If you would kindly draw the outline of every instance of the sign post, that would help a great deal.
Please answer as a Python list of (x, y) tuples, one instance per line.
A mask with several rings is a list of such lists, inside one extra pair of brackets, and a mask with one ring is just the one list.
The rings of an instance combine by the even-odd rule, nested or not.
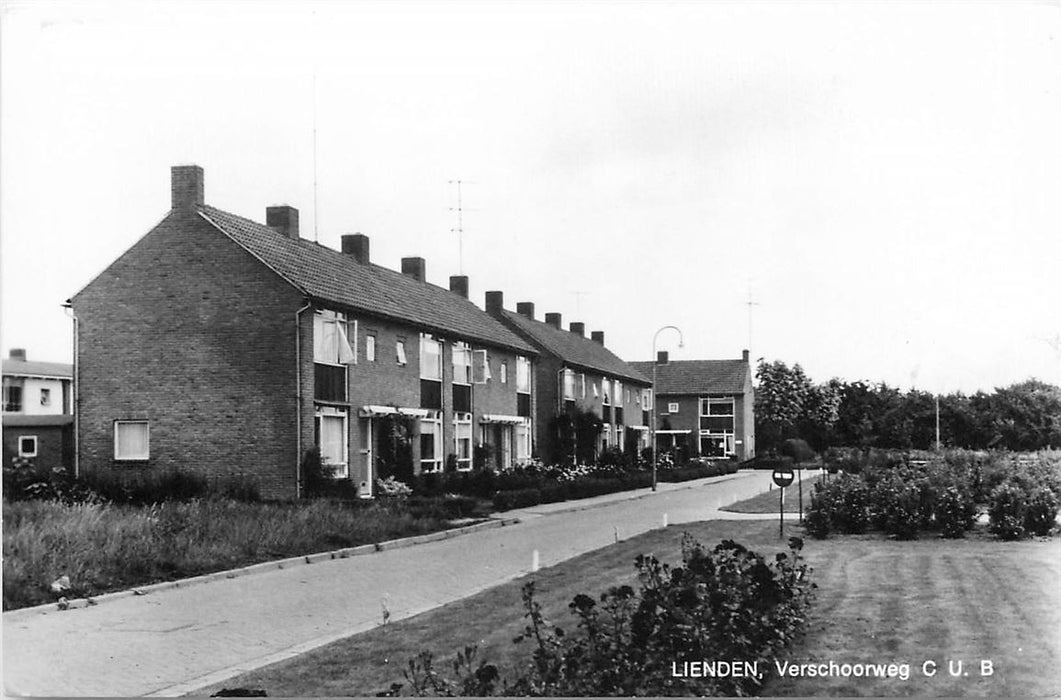
[(773, 471), (772, 476), (773, 482), (779, 487), (779, 509), (780, 513), (779, 520), (779, 526), (780, 538), (784, 539), (784, 520), (783, 522), (784, 491), (785, 487), (791, 484), (794, 478), (794, 475), (791, 469), (787, 467), (781, 467)]

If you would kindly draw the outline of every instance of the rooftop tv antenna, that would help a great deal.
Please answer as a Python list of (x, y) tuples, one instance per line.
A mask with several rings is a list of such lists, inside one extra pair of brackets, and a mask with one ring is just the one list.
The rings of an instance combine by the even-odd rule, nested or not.
[(459, 255), (458, 268), (458, 274), (463, 275), (463, 226), (462, 217), (463, 213), (462, 198), (462, 180), (450, 180), (448, 184), (452, 185), (455, 184), (457, 193), (457, 204), (456, 208), (450, 207), (449, 211), (456, 211), (457, 215), (457, 227), (454, 229), (450, 229), (451, 233), (456, 232), (458, 236)]
[(314, 66), (313, 79), (312, 83), (313, 97), (312, 101), (313, 107), (313, 124), (312, 128), (313, 140), (313, 209), (314, 231), (314, 241), (319, 243), (318, 230), (318, 187), (317, 174), (318, 172), (317, 163), (317, 75), (316, 66)]
[(576, 308), (576, 317), (581, 318), (581, 306), (580, 302), (582, 297), (587, 295), (589, 293), (579, 290), (570, 292), (575, 296)]
[(750, 354), (752, 349), (753, 333), (753, 307), (761, 304), (753, 300), (752, 289), (751, 283), (749, 281), (748, 290), (748, 298), (746, 304), (748, 308), (748, 349)]

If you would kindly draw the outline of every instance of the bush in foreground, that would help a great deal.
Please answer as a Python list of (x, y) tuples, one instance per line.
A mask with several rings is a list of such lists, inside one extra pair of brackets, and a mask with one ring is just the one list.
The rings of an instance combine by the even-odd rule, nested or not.
[(577, 620), (577, 628), (569, 634), (546, 619), (535, 597), (533, 581), (522, 589), (527, 627), (514, 642), (531, 642), (532, 648), (526, 664), (513, 679), (502, 678), (499, 668), (484, 662), (475, 663), (476, 649), (471, 646), (458, 653), (451, 679), (434, 670), (432, 653), (425, 652), (409, 662), (405, 684), (395, 683), (385, 695), (408, 693), (415, 695), (603, 696), (748, 695), (757, 691), (762, 681), (752, 677), (699, 678), (672, 674), (672, 664), (684, 660), (751, 660), (767, 658), (782, 651), (800, 633), (814, 590), (807, 566), (800, 561), (801, 539), (790, 539), (790, 554), (778, 553), (772, 561), (727, 539), (710, 551), (686, 535), (682, 544), (682, 565), (672, 567), (651, 556), (637, 557), (640, 591), (628, 586), (614, 587), (596, 597), (579, 593), (568, 606)]

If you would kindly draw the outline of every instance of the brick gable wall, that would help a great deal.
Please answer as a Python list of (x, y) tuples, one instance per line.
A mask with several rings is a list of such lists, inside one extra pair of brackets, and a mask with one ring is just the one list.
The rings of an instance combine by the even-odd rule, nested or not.
[[(84, 472), (115, 469), (125, 472), (185, 470), (206, 475), (211, 481), (240, 474), (257, 482), (264, 497), (287, 498), (296, 496), (296, 446), (295, 311), (305, 303), (300, 294), (244, 250), (190, 211), (174, 211), (72, 300), (80, 324), (78, 345), (80, 469)], [(114, 462), (113, 424), (116, 419), (150, 420), (150, 459), (145, 462)], [(312, 441), (312, 413), (301, 422)], [(303, 353), (312, 346), (312, 338), (303, 338)]]

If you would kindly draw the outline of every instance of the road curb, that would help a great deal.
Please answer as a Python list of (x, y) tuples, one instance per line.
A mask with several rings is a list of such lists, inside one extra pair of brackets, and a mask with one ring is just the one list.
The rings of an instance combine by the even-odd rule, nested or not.
[(60, 610), (56, 602), (4, 612), (2, 617), (5, 624), (17, 623), (23, 619), (55, 612), (64, 612), (96, 606), (127, 597), (148, 595), (156, 591), (184, 587), (226, 579), (230, 579), (298, 566), (359, 556), (397, 549), (448, 539), (475, 532), (518, 524), (521, 520), (516, 517), (502, 517), (460, 527), (420, 535), (305, 555), (270, 561), (178, 580), (161, 582), (92, 597), (68, 600), (68, 609)]

